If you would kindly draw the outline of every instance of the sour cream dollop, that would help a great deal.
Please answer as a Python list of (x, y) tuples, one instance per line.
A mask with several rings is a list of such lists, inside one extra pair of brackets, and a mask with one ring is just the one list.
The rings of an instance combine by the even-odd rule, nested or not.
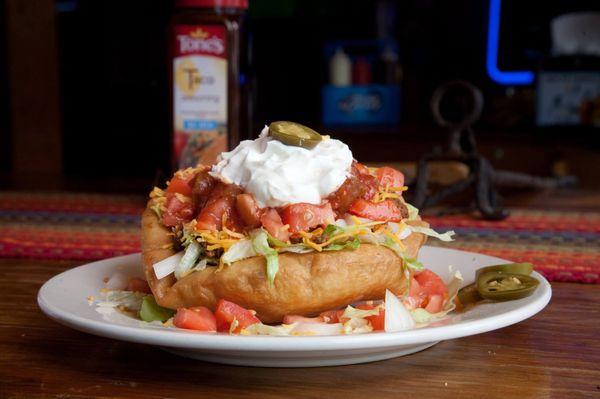
[(340, 187), (349, 175), (353, 157), (347, 145), (336, 139), (325, 139), (312, 149), (286, 145), (268, 136), (268, 127), (264, 127), (258, 139), (242, 141), (236, 148), (229, 152), (222, 153), (217, 163), (212, 168), (211, 175), (226, 183), (238, 185), (253, 194), (260, 207), (279, 207), (294, 203), (303, 203), (317, 204)]

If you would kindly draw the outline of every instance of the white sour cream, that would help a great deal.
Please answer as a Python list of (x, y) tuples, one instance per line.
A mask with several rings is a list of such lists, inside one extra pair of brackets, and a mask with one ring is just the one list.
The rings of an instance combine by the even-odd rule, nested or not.
[(268, 127), (264, 127), (258, 139), (242, 141), (234, 150), (221, 154), (217, 163), (212, 168), (211, 175), (226, 183), (238, 185), (253, 194), (260, 207), (280, 207), (288, 204), (301, 202), (313, 204), (318, 204), (341, 186), (349, 174), (353, 156), (347, 145), (336, 139), (326, 139), (310, 150), (299, 147), (286, 145), (268, 136)]

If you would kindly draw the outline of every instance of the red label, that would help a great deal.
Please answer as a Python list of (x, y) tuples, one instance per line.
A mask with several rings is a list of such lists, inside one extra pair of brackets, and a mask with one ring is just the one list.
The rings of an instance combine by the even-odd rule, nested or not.
[(174, 27), (175, 40), (174, 47), (174, 57), (188, 55), (210, 55), (222, 58), (226, 58), (226, 30), (224, 26), (220, 25), (178, 25)]

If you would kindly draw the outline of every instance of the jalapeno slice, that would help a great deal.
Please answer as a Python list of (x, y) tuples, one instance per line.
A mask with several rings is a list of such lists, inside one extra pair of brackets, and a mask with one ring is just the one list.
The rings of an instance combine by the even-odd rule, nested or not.
[(477, 284), (473, 283), (469, 285), (462, 288), (458, 291), (457, 296), (461, 304), (464, 306), (478, 302), (482, 299), (477, 289)]
[(533, 270), (533, 265), (530, 263), (525, 262), (521, 263), (514, 263), (495, 265), (481, 268), (477, 270), (476, 275), (477, 277), (485, 273), (490, 272), (501, 272), (508, 273), (525, 275), (529, 276)]
[(498, 301), (504, 301), (518, 299), (526, 297), (532, 294), (539, 284), (538, 280), (532, 277), (523, 274), (509, 273), (494, 271), (483, 273), (478, 275), (476, 282), (478, 294), (483, 298)]
[(323, 136), (312, 129), (298, 123), (287, 121), (277, 121), (271, 123), (269, 126), (269, 135), (281, 142), (287, 145), (301, 147), (307, 149), (312, 149), (323, 140)]

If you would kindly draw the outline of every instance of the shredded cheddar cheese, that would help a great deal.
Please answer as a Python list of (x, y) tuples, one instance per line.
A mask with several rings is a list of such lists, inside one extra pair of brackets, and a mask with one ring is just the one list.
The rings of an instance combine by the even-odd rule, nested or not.
[(395, 199), (401, 198), (401, 194), (398, 194), (398, 192), (402, 192), (407, 190), (408, 188), (407, 186), (397, 187), (393, 187), (388, 184), (377, 193), (373, 199), (373, 202), (378, 203), (390, 198)]
[(202, 165), (199, 166), (193, 167), (189, 167), (185, 169), (176, 171), (174, 175), (174, 176), (182, 179), (186, 179), (192, 175), (192, 176), (199, 172), (200, 172), (206, 169), (206, 167)]
[(183, 195), (179, 193), (175, 193), (175, 196), (180, 202), (185, 203), (191, 203), (191, 197), (188, 197)]
[(383, 233), (390, 238), (399, 245), (402, 251), (405, 251), (406, 249), (405, 245), (404, 244), (399, 237), (390, 231), (386, 228), (381, 230), (383, 231)]
[(313, 242), (308, 235), (308, 234), (304, 233), (307, 235), (303, 235), (303, 243), (307, 246), (312, 248), (319, 252), (321, 252), (322, 251), (322, 247), (320, 245)]
[(197, 232), (201, 242), (207, 242), (207, 248), (209, 251), (221, 248), (225, 250), (229, 249), (232, 245), (239, 241), (242, 238), (231, 237), (227, 232), (223, 231), (216, 231), (202, 230)]

